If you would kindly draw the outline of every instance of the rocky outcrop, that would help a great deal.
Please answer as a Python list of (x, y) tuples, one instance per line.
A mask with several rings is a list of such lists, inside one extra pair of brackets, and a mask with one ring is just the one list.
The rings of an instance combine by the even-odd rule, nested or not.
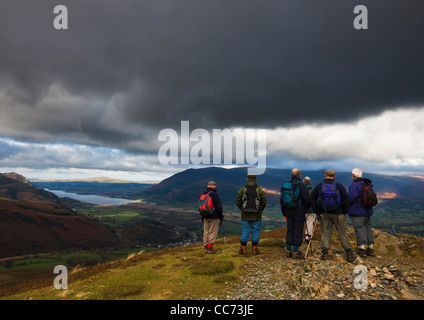
[[(235, 286), (220, 296), (207, 297), (207, 299), (252, 300), (386, 300), (424, 300), (424, 281), (423, 252), (424, 239), (408, 235), (393, 235), (374, 229), (374, 233), (376, 240), (376, 257), (357, 258), (353, 263), (347, 262), (345, 253), (338, 243), (337, 236), (334, 236), (334, 248), (329, 260), (320, 260), (319, 237), (313, 243), (312, 249), (304, 261), (287, 258), (282, 245), (275, 249), (276, 240), (271, 238), (261, 241), (264, 254), (256, 259), (246, 259), (243, 274)], [(352, 240), (353, 228), (349, 227), (349, 232)], [(268, 247), (272, 248), (273, 254), (268, 254)], [(300, 249), (307, 249), (305, 245)]]

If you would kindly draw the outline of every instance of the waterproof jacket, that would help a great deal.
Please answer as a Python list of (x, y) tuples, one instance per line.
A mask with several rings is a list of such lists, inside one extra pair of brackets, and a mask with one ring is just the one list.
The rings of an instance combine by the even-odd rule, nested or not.
[[(349, 210), (350, 203), (348, 194), (345, 188), (342, 184), (338, 183), (337, 182), (336, 187), (340, 194), (341, 201), (341, 205), (337, 209), (327, 212), (327, 213), (332, 214), (347, 214)], [(316, 185), (312, 191), (311, 196), (311, 205), (315, 213), (319, 215), (326, 213), (324, 207), (319, 204), (318, 200), (322, 181)], [(335, 181), (332, 179), (326, 179), (322, 182), (330, 184)]]
[(283, 206), (283, 201), (280, 197), (280, 205), (283, 216), (300, 216), (305, 215), (310, 206), (310, 199), (309, 192), (307, 187), (304, 183), (299, 180), (301, 179), (297, 177), (293, 177), (291, 181), (293, 183), (300, 181), (300, 183), (298, 183), (296, 187), (299, 188), (299, 197), (300, 203), (298, 207), (294, 208), (288, 208)]
[(357, 178), (357, 179), (353, 181), (353, 182), (349, 188), (348, 196), (349, 196), (350, 203), (349, 212), (348, 211), (349, 216), (371, 216), (373, 213), (373, 208), (366, 209), (361, 205), (359, 200), (360, 200), (362, 188), (362, 184), (365, 182), (369, 184), (373, 187), (371, 180), (364, 178)]
[(253, 213), (243, 212), (243, 205), (242, 201), (243, 195), (246, 189), (246, 186), (240, 188), (238, 192), (237, 193), (236, 200), (236, 204), (239, 209), (240, 209), (241, 213), (241, 219), (244, 221), (248, 221), (252, 222), (254, 221), (258, 221), (262, 219), (262, 213), (266, 206), (267, 202), (265, 193), (262, 188), (257, 185), (256, 182), (252, 181), (248, 181), (246, 185), (252, 185), (256, 186), (256, 190), (258, 191), (260, 200), (259, 206), (258, 213)]
[(215, 188), (207, 187), (207, 190), (202, 193), (204, 194), (208, 194), (206, 193), (210, 192), (210, 196), (212, 200), (215, 210), (213, 214), (207, 217), (209, 219), (218, 219), (223, 220), (223, 209), (221, 201), (216, 189)]

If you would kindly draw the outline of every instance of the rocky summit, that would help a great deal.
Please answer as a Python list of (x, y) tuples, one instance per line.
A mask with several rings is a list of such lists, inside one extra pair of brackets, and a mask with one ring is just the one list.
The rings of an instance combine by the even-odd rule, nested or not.
[[(424, 299), (424, 269), (417, 267), (413, 268), (406, 266), (397, 259), (388, 259), (379, 256), (365, 259), (358, 257), (352, 264), (346, 261), (342, 252), (336, 252), (331, 261), (323, 261), (315, 254), (302, 261), (288, 259), (281, 254), (280, 258), (270, 260), (266, 257), (255, 261), (247, 261), (246, 268), (250, 271), (245, 278), (240, 278), (240, 283), (229, 294), (218, 297), (218, 299), (255, 300), (308, 300), (312, 299), (337, 300), (393, 300), (404, 299), (411, 300)], [(363, 271), (355, 273), (355, 266), (365, 266), (368, 280), (366, 287), (355, 287), (355, 278), (360, 277)]]
[[(336, 248), (330, 256), (330, 260), (320, 260), (321, 254), (319, 247), (319, 239), (311, 243), (312, 250), (308, 251), (308, 256), (303, 260), (287, 258), (284, 249), (278, 250), (277, 257), (266, 254), (256, 259), (246, 259), (244, 276), (239, 278), (239, 282), (230, 290), (221, 295), (207, 297), (207, 299), (254, 300), (420, 300), (424, 299), (424, 267), (422, 263), (422, 247), (424, 240), (417, 237), (406, 235), (400, 235), (394, 236), (374, 229), (377, 245), (376, 256), (363, 258), (358, 256), (353, 262), (347, 262), (345, 253), (338, 244), (335, 236), (334, 243)], [(261, 242), (264, 247), (275, 246), (270, 238)], [(349, 238), (353, 239), (353, 228), (349, 227)], [(419, 255), (417, 249), (421, 251)]]

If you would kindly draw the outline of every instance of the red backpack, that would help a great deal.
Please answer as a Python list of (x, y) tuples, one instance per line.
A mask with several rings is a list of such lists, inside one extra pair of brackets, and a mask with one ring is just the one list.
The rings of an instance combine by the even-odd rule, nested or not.
[(207, 217), (214, 213), (215, 209), (213, 204), (212, 199), (210, 196), (210, 192), (201, 195), (198, 201), (198, 205), (199, 213), (203, 218)]

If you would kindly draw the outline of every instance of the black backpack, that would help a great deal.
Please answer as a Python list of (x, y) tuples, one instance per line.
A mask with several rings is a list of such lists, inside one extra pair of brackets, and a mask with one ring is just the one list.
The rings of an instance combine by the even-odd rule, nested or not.
[(245, 188), (246, 188), (242, 197), (242, 204), (243, 212), (248, 213), (259, 213), (260, 197), (259, 193), (257, 189), (257, 186), (253, 185), (246, 185)]
[(377, 196), (373, 189), (371, 185), (371, 181), (367, 179), (365, 179), (362, 185), (360, 197), (358, 199), (359, 203), (366, 209), (368, 210), (379, 203), (378, 202)]

